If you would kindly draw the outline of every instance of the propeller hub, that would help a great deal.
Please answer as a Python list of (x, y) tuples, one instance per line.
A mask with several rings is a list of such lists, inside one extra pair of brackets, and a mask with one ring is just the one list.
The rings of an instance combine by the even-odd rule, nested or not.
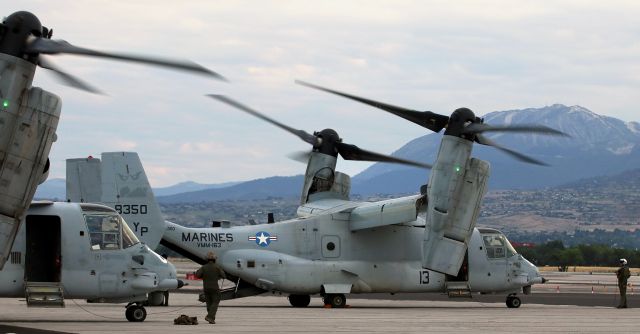
[(314, 134), (319, 138), (318, 144), (314, 146), (314, 151), (328, 155), (332, 156), (337, 157), (338, 153), (338, 149), (335, 144), (342, 141), (336, 131), (332, 129), (325, 129)]
[[(23, 58), (24, 56), (24, 51), (27, 40), (29, 36), (42, 37), (43, 28), (39, 19), (32, 13), (25, 11), (19, 11), (8, 16), (3, 22), (2, 36), (0, 38), (0, 53), (8, 54), (16, 57)], [(36, 57), (29, 57), (28, 61), (35, 63), (37, 59), (37, 55)]]
[(448, 125), (446, 129), (444, 134), (459, 137), (470, 140), (474, 139), (474, 134), (464, 134), (464, 127), (471, 123), (481, 122), (469, 108), (462, 107), (455, 110), (451, 115), (449, 119)]

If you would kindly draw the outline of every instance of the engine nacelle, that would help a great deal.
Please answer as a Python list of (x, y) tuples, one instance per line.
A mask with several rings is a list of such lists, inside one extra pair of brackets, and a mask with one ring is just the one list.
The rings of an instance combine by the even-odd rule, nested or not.
[(0, 269), (8, 257), (20, 220), (28, 208), (33, 198), (37, 186), (46, 175), (45, 169), (52, 144), (55, 140), (55, 134), (61, 111), (61, 101), (58, 96), (38, 88), (30, 88), (35, 70), (34, 64), (19, 58), (0, 53), (0, 71), (2, 78), (0, 82), (0, 249), (2, 253), (0, 257)]
[(329, 191), (333, 188), (335, 179), (335, 170), (337, 159), (337, 157), (317, 152), (311, 152), (306, 172), (301, 198), (301, 205), (303, 205), (307, 202), (310, 195), (317, 192)]
[(427, 193), (428, 197), (427, 217), (423, 247), (423, 267), (436, 271), (452, 275), (457, 274), (463, 261), (468, 242), (475, 226), (481, 200), (485, 192), (489, 173), (489, 163), (476, 159), (469, 159), (472, 142), (465, 139), (452, 136), (444, 136), (441, 145), (437, 160), (431, 175)]

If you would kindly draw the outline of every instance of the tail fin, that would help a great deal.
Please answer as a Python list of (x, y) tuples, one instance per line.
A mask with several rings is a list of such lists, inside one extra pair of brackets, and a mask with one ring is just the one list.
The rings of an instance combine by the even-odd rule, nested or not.
[[(67, 159), (67, 198), (72, 201), (99, 202), (111, 207), (120, 213), (140, 239), (154, 250), (158, 245), (166, 227), (159, 208), (137, 153), (129, 152), (110, 152), (102, 154), (102, 162), (97, 164), (94, 160), (101, 161), (97, 159)], [(99, 186), (95, 186), (97, 179), (101, 179)]]
[(69, 159), (66, 160), (66, 197), (68, 202), (80, 202), (97, 203), (102, 202), (101, 173), (101, 168), (100, 159), (89, 158)]

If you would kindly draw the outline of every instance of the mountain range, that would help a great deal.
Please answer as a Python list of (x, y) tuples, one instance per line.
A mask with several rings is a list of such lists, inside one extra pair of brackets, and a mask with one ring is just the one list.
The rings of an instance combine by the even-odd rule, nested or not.
[[(616, 174), (640, 166), (640, 124), (636, 122), (625, 122), (615, 118), (599, 115), (579, 106), (567, 106), (556, 104), (548, 107), (493, 112), (484, 116), (485, 124), (497, 125), (520, 124), (541, 124), (564, 132), (571, 137), (545, 136), (529, 134), (489, 133), (485, 135), (495, 142), (549, 164), (545, 167), (523, 163), (494, 148), (476, 144), (473, 149), (472, 155), (491, 163), (490, 189), (536, 189), (564, 184), (576, 180), (595, 176)], [(428, 173), (418, 169), (397, 165), (377, 163), (353, 178), (352, 193), (394, 193), (417, 192), (419, 187), (415, 185), (427, 183)], [(430, 163), (434, 162), (438, 151), (441, 135), (432, 133), (415, 139), (400, 148), (392, 155)]]
[[(585, 178), (617, 174), (640, 166), (640, 124), (636, 122), (627, 122), (611, 117), (599, 115), (583, 107), (555, 104), (547, 107), (493, 112), (484, 116), (485, 123), (493, 125), (512, 124), (541, 124), (564, 132), (570, 137), (546, 136), (531, 134), (485, 133), (487, 137), (502, 145), (546, 163), (550, 166), (539, 166), (523, 163), (494, 148), (476, 144), (471, 155), (491, 163), (490, 189), (537, 189), (565, 184)], [(197, 202), (231, 199), (252, 199), (272, 197), (298, 197), (302, 186), (302, 175), (284, 177), (280, 176), (220, 185), (206, 185), (188, 182), (165, 188), (154, 189), (159, 201), (164, 203)], [(361, 195), (417, 193), (421, 185), (427, 183), (429, 172), (421, 169), (386, 163), (377, 163), (352, 178), (352, 193)], [(391, 155), (429, 163), (435, 162), (442, 134), (430, 133), (409, 142)], [(37, 196), (45, 194), (45, 189), (63, 189), (58, 198), (64, 198), (64, 180), (54, 179), (46, 182), (38, 188)]]

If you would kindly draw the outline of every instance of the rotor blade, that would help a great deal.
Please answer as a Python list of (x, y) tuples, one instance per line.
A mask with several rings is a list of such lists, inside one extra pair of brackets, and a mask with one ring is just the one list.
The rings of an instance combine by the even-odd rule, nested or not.
[(319, 86), (298, 80), (294, 81), (301, 85), (316, 89), (337, 95), (353, 100), (381, 109), (403, 118), (412, 122), (435, 132), (438, 132), (444, 128), (448, 123), (449, 117), (428, 111), (417, 111), (380, 102), (352, 95)]
[(231, 106), (246, 112), (252, 115), (270, 123), (276, 126), (297, 136), (304, 141), (314, 146), (318, 144), (318, 138), (315, 136), (310, 134), (305, 131), (292, 128), (284, 124), (270, 118), (250, 108), (223, 95), (209, 94), (207, 96), (218, 100)]
[(523, 154), (512, 150), (507, 148), (500, 145), (488, 138), (480, 134), (476, 134), (476, 141), (481, 144), (494, 147), (504, 152), (521, 161), (533, 164), (544, 166), (549, 166), (549, 165), (541, 161), (534, 159)]
[(295, 151), (297, 152), (293, 152), (286, 155), (288, 158), (298, 162), (304, 163), (308, 163), (310, 155), (310, 151)]
[(569, 135), (565, 133), (546, 126), (538, 125), (517, 124), (515, 125), (489, 125), (481, 123), (473, 123), (464, 128), (464, 133), (470, 133), (495, 132), (515, 132), (538, 133), (552, 135), (566, 136), (569, 137)]
[(44, 56), (40, 56), (38, 59), (38, 65), (43, 68), (50, 70), (57, 75), (58, 79), (62, 81), (62, 83), (72, 87), (90, 92), (96, 94), (105, 95), (103, 92), (94, 87), (78, 78), (75, 77), (63, 71), (52, 62)]
[(384, 162), (397, 163), (419, 167), (427, 169), (433, 168), (431, 165), (404, 159), (398, 158), (369, 151), (360, 148), (354, 145), (337, 142), (336, 145), (341, 156), (346, 160), (369, 161)]
[(190, 71), (211, 76), (222, 81), (228, 81), (224, 77), (219, 74), (190, 61), (179, 61), (152, 57), (132, 55), (120, 53), (103, 52), (79, 47), (73, 45), (63, 40), (52, 40), (44, 38), (35, 38), (28, 43), (25, 50), (26, 53), (35, 54), (71, 54), (92, 56), (129, 61), (166, 67), (176, 69)]

